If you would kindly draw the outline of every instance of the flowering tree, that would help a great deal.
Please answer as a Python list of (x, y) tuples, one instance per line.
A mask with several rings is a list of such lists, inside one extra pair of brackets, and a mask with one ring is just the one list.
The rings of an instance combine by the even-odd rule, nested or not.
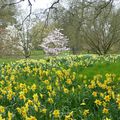
[(19, 45), (19, 41), (17, 33), (15, 27), (12, 25), (11, 27), (10, 25), (8, 26), (3, 30), (1, 30), (0, 35), (0, 56), (12, 56), (10, 55), (15, 56), (17, 55), (17, 57), (20, 52), (21, 54), (21, 47)]
[(44, 38), (42, 43), (41, 46), (47, 55), (56, 55), (62, 51), (70, 50), (69, 49), (68, 47), (67, 49), (68, 43), (68, 38), (61, 33), (60, 30), (61, 29), (55, 29), (53, 32), (49, 33), (49, 35), (45, 38)]
[[(6, 51), (4, 52), (7, 56), (7, 54), (10, 55), (10, 54), (13, 55), (18, 55), (18, 53), (23, 54), (25, 58), (31, 57), (30, 56), (32, 45), (30, 35), (30, 29), (28, 24), (27, 26), (27, 22), (25, 25), (21, 27), (20, 25), (21, 30), (20, 28), (19, 30), (19, 27), (15, 27), (15, 25), (9, 26), (6, 28), (6, 32), (2, 39), (4, 39), (0, 41), (0, 45), (2, 43), (3, 45), (1, 46), (3, 46), (2, 50), (1, 49), (0, 47), (1, 52), (2, 51), (3, 51)], [(1, 39), (1, 35), (0, 37)]]

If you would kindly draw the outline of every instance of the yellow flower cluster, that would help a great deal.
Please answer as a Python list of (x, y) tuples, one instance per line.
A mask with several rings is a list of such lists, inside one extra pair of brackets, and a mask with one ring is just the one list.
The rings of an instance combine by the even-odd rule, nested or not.
[(18, 61), (14, 63), (8, 64), (4, 64), (0, 66), (0, 120), (51, 120), (55, 119), (62, 120), (73, 120), (86, 119), (84, 120), (91, 119), (97, 119), (99, 117), (95, 115), (99, 115), (102, 117), (101, 120), (111, 120), (115, 119), (119, 117), (120, 109), (120, 92), (118, 88), (119, 86), (119, 76), (112, 74), (108, 74), (104, 75), (98, 74), (92, 77), (92, 78), (86, 75), (81, 73), (81, 70), (97, 63), (102, 62), (102, 63), (108, 61), (111, 63), (117, 61), (119, 57), (100, 57), (95, 55), (87, 56), (79, 55), (81, 56), (69, 56), (66, 58), (59, 58), (47, 60), (39, 60), (41, 61), (33, 60), (29, 60), (25, 61), (25, 60)]

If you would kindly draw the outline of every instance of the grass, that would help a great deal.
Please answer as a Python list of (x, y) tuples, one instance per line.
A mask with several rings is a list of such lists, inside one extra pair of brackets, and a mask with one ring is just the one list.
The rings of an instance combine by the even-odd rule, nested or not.
[[(107, 73), (113, 73), (117, 75), (119, 75), (120, 67), (119, 68), (120, 64), (120, 63), (119, 61), (116, 63), (111, 63), (113, 64), (107, 63), (98, 63), (94, 65), (90, 66), (86, 68), (81, 69), (78, 71), (80, 75), (81, 74), (86, 75), (90, 80), (94, 75), (98, 74), (105, 75)], [(40, 59), (44, 59), (45, 57), (44, 52), (40, 50), (35, 50), (31, 52), (30, 60), (31, 59), (35, 59), (39, 60)], [(11, 57), (3, 57), (5, 58), (0, 58), (0, 64), (5, 63), (15, 62), (16, 60), (20, 60), (20, 58), (13, 57), (9, 58)], [(61, 53), (60, 56), (64, 56), (70, 54), (68, 53), (64, 53), (66, 54)], [(30, 83), (32, 82), (30, 81), (29, 81)]]
[(44, 52), (41, 50), (33, 50), (31, 53), (30, 59), (40, 59), (45, 57)]
[[(39, 60), (40, 59), (44, 59), (45, 57), (44, 51), (40, 50), (33, 50), (32, 52), (31, 50), (31, 55), (29, 59), (34, 59)], [(20, 59), (25, 57), (23, 56), (19, 56), (19, 58), (17, 57), (7, 57), (9, 56), (0, 58), (0, 64), (5, 63), (15, 62), (15, 61)], [(61, 53), (60, 56), (65, 56), (71, 54), (68, 52), (63, 52), (65, 53)]]
[[(2, 63), (10, 63), (10, 62), (15, 62), (16, 60), (20, 60), (21, 58), (24, 58), (24, 56), (19, 56), (19, 58), (18, 57), (8, 57), (7, 55), (6, 57), (2, 57), (0, 58), (0, 64), (2, 64)], [(37, 60), (45, 57), (44, 52), (40, 50), (34, 50), (31, 53), (30, 59), (37, 59)], [(20, 57), (21, 57), (21, 58)]]
[(107, 73), (112, 73), (113, 74), (120, 75), (120, 71), (119, 73), (120, 69), (119, 65), (120, 67), (120, 62), (116, 62), (118, 63), (106, 64), (101, 64), (101, 63), (91, 66), (87, 68), (85, 68), (81, 71), (81, 75), (82, 74), (89, 76), (89, 78), (92, 78), (94, 75), (99, 74), (105, 75)]
[[(84, 74), (90, 77), (90, 79), (93, 75), (98, 74), (106, 75), (104, 74), (108, 73), (114, 73), (118, 75), (119, 75), (120, 67), (119, 68), (120, 64), (120, 63), (119, 61), (116, 63), (109, 64), (107, 63), (102, 64), (104, 63), (99, 63), (95, 65), (91, 66), (87, 68), (85, 68), (81, 70), (80, 71), (81, 74)], [(44, 52), (40, 50), (35, 50), (31, 52), (30, 60), (31, 59), (35, 59), (39, 60), (40, 59), (44, 59), (45, 57)], [(13, 57), (9, 58), (11, 57), (2, 57), (4, 58), (0, 58), (0, 64), (5, 63), (15, 62), (16, 60), (20, 60), (20, 58)], [(60, 56), (67, 55), (70, 53), (65, 53), (64, 55), (62, 52)]]
[[(81, 69), (81, 67), (77, 73), (78, 74), (86, 75), (88, 79), (92, 79), (93, 77), (94, 76), (98, 74), (100, 74), (104, 76), (105, 76), (106, 73), (115, 74), (118, 76), (120, 75), (119, 70), (120, 72), (120, 68), (119, 65), (120, 67), (120, 62), (116, 62), (118, 63), (107, 64), (107, 63), (102, 64), (100, 63), (90, 66), (86, 68), (85, 67)], [(35, 80), (33, 82), (33, 79), (32, 76), (30, 78), (32, 78), (32, 79), (30, 79), (28, 80), (30, 81), (27, 81), (25, 79), (29, 79), (28, 78), (23, 78), (23, 76), (21, 76), (21, 78), (20, 82), (25, 83), (29, 85), (30, 85), (34, 84), (32, 83), (39, 84), (39, 81)], [(5, 64), (6, 63), (15, 62), (15, 59), (8, 59), (10, 60), (5, 59), (5, 61), (3, 58), (2, 61), (3, 59)], [(0, 62), (2, 63), (1, 60)], [(23, 80), (25, 80), (24, 82)]]
[(17, 59), (18, 58), (0, 58), (0, 64), (5, 63), (15, 62)]

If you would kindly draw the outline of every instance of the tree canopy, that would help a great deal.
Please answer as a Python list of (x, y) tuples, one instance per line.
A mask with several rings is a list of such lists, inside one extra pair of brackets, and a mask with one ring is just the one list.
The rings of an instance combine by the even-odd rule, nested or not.
[(6, 6), (5, 5), (10, 3), (11, 2), (15, 2), (15, 0), (3, 0), (5, 1), (1, 0), (0, 1), (0, 28), (2, 28), (3, 26), (3, 28), (7, 26), (9, 24), (14, 24), (16, 22), (15, 13), (16, 15), (16, 10), (17, 10), (15, 6), (16, 5), (8, 6), (10, 5)]

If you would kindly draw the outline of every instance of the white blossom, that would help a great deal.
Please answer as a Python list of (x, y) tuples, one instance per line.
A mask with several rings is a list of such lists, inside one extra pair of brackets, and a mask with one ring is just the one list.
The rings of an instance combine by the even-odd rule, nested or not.
[(49, 34), (46, 38), (44, 38), (42, 43), (41, 46), (45, 52), (46, 54), (51, 55), (56, 55), (62, 51), (65, 51), (70, 49), (66, 46), (68, 46), (68, 38), (65, 36), (60, 32), (62, 30), (60, 29), (56, 29), (50, 33)]

